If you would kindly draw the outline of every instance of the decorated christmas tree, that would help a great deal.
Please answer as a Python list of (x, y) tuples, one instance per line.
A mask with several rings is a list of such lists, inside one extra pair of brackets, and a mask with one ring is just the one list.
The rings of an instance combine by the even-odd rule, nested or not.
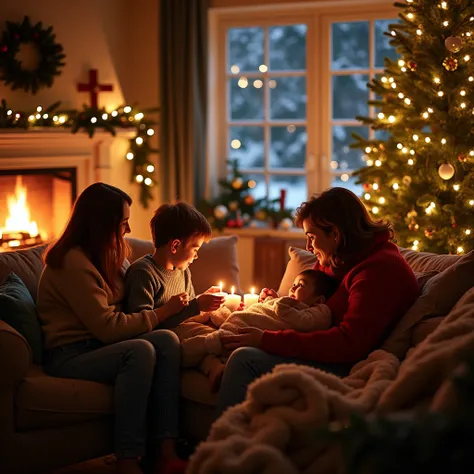
[(244, 178), (239, 169), (238, 160), (231, 160), (231, 172), (226, 178), (219, 180), (219, 185), (221, 189), (221, 194), (214, 200), (204, 200), (199, 207), (201, 211), (206, 216), (213, 227), (220, 229), (227, 227), (242, 227), (244, 223), (249, 221), (255, 214), (257, 204), (255, 198), (251, 195), (250, 190), (256, 186), (255, 180), (248, 180)]
[(394, 225), (399, 245), (422, 251), (464, 253), (474, 248), (474, 2), (470, 0), (406, 0), (406, 3), (395, 3), (401, 10), (399, 23), (390, 26), (389, 36), (400, 58), (395, 61), (386, 58), (384, 74), (372, 80), (369, 86), (376, 98), (368, 103), (376, 108), (374, 118), (358, 117), (364, 124), (368, 124), (374, 131), (374, 138), (367, 140), (358, 135), (353, 147), (364, 149), (367, 166), (357, 171), (356, 175), (364, 190), (363, 198), (374, 217), (389, 219)]

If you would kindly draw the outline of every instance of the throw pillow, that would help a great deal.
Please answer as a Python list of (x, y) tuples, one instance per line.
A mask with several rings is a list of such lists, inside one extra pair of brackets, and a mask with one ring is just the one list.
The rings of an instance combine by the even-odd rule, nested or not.
[(31, 348), (34, 362), (40, 364), (42, 361), (42, 333), (36, 311), (35, 304), (30, 293), (24, 283), (15, 273), (11, 272), (0, 285), (0, 318), (21, 334), (26, 340)]
[(287, 296), (295, 278), (301, 271), (311, 268), (313, 268), (316, 262), (316, 257), (312, 253), (300, 248), (290, 246), (288, 250), (290, 258), (287, 265), (279, 287), (277, 291), (280, 296)]
[(210, 286), (215, 286), (222, 282), (224, 286), (224, 291), (230, 292), (232, 285), (235, 289), (235, 293), (243, 294), (240, 287), (239, 268), (237, 257), (237, 247), (238, 237), (234, 235), (230, 236), (220, 236), (212, 239), (200, 249), (197, 260), (190, 266), (193, 284), (196, 294), (199, 294), (207, 290)]
[(426, 283), (420, 296), (399, 322), (393, 331), (383, 345), (382, 349), (392, 353), (398, 357), (403, 358), (411, 345), (412, 333), (416, 324), (425, 319), (440, 316), (444, 316), (449, 313), (452, 308), (467, 290), (474, 286), (474, 251), (472, 251), (458, 259), (455, 263), (433, 277)]

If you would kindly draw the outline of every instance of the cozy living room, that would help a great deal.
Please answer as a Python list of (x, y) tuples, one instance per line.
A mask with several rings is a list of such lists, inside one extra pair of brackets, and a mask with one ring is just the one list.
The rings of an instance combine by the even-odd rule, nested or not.
[[(474, 406), (474, 128), (474, 5), (468, 0), (307, 0), (84, 0), (80, 2), (5, 0), (0, 4), (0, 356), (0, 472), (6, 474), (237, 473), (300, 474), (474, 472)], [(143, 268), (153, 268), (154, 280), (143, 280)]]

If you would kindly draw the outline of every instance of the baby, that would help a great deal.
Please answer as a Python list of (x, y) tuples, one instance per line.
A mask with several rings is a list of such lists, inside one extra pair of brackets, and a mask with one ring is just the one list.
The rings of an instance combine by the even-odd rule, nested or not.
[(224, 351), (220, 338), (223, 335), (238, 334), (240, 328), (249, 327), (255, 327), (265, 330), (279, 330), (292, 329), (303, 332), (308, 332), (328, 329), (331, 324), (331, 316), (329, 308), (324, 304), (327, 300), (336, 290), (338, 283), (323, 272), (310, 269), (300, 273), (295, 279), (288, 296), (274, 298), (268, 295), (263, 302), (253, 304), (246, 308), (232, 313), (225, 306), (215, 311), (203, 313), (199, 317), (201, 323), (211, 322), (220, 329), (208, 334), (189, 338), (182, 342), (182, 364), (187, 367), (196, 366), (208, 354), (223, 355)]

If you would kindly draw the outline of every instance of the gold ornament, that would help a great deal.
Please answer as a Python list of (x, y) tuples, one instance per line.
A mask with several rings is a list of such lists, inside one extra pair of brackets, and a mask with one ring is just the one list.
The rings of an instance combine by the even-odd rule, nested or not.
[(448, 57), (443, 60), (443, 65), (447, 71), (453, 72), (457, 70), (459, 63), (457, 59), (456, 58)]
[(245, 204), (250, 206), (254, 204), (255, 200), (253, 196), (251, 195), (246, 195), (244, 198), (244, 202)]
[(242, 187), (243, 183), (243, 182), (242, 178), (238, 177), (232, 181), (232, 187), (235, 189), (240, 189)]
[(409, 176), (407, 175), (403, 177), (402, 180), (403, 183), (408, 186), (409, 185), (411, 184), (412, 180), (413, 179)]
[(238, 202), (236, 201), (233, 201), (229, 202), (228, 206), (231, 211), (234, 211), (238, 209)]
[(453, 166), (449, 163), (444, 163), (439, 167), (438, 171), (439, 175), (443, 180), (447, 180), (451, 179), (454, 175), (455, 174), (455, 170)]
[(413, 208), (413, 210), (407, 213), (407, 217), (409, 218), (413, 218), (418, 216), (418, 213)]
[(456, 53), (460, 51), (462, 46), (462, 39), (458, 37), (454, 36), (449, 36), (445, 41), (445, 45), (448, 50), (452, 53)]
[(261, 221), (265, 220), (267, 216), (265, 212), (266, 211), (260, 210), (255, 214), (256, 219), (261, 220)]

